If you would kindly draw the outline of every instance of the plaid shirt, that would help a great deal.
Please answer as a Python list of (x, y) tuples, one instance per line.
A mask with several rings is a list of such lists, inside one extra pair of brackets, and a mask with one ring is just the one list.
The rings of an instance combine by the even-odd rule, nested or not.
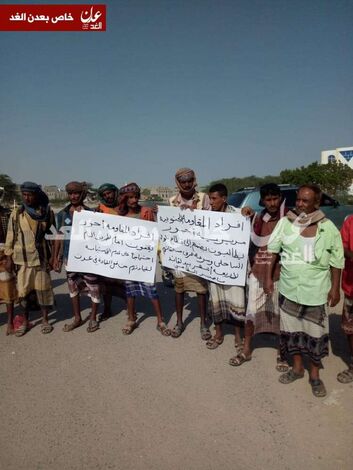
[(11, 211), (1, 206), (0, 207), (0, 244), (5, 244), (7, 229), (10, 215)]
[(50, 257), (51, 245), (51, 241), (45, 239), (45, 235), (51, 233), (50, 228), (55, 225), (55, 216), (51, 209), (47, 220), (42, 222), (34, 220), (24, 211), (23, 212), (16, 209), (11, 214), (9, 222), (5, 246), (5, 255), (12, 256), (13, 262), (17, 265), (25, 265), (30, 267), (39, 266), (47, 266)]

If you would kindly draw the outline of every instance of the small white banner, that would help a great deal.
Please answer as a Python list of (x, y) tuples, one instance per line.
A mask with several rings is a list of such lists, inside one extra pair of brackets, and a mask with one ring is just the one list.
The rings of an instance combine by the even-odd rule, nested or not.
[(72, 226), (67, 271), (92, 273), (108, 277), (126, 280), (139, 281), (152, 283), (155, 279), (155, 273), (157, 256), (158, 232), (156, 223), (138, 219), (88, 211), (74, 211)]
[(158, 229), (160, 234), (162, 257), (162, 264), (166, 267), (176, 270), (186, 272), (220, 284), (244, 286), (246, 278), (250, 231), (250, 220), (239, 213), (225, 213), (209, 211), (193, 210), (159, 206), (158, 213)]

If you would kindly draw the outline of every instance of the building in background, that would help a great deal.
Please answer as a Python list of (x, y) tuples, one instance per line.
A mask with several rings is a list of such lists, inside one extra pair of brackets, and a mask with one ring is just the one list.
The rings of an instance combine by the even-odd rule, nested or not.
[(45, 186), (44, 185), (43, 190), (47, 195), (50, 201), (57, 200), (65, 200), (68, 198), (65, 190), (60, 188), (55, 185), (48, 185), (50, 186)]
[(175, 192), (175, 191), (173, 188), (161, 186), (156, 186), (158, 187), (152, 187), (151, 190), (151, 196), (155, 195), (160, 197), (161, 198), (165, 201), (168, 201), (170, 197), (172, 197)]
[(170, 197), (171, 197), (176, 193), (176, 189), (174, 188), (167, 187), (161, 186), (154, 186), (152, 187), (148, 187), (143, 189), (142, 194), (142, 198), (145, 199), (150, 199), (154, 200), (154, 199), (158, 198), (158, 200), (168, 201)]
[(339, 148), (332, 150), (325, 150), (321, 152), (321, 163), (326, 164), (330, 162), (334, 162), (338, 163), (338, 162), (349, 165), (349, 167), (353, 169), (353, 147), (345, 147), (343, 148)]
[[(340, 163), (348, 165), (349, 167), (353, 169), (353, 147), (343, 147), (341, 148), (337, 148), (333, 150), (325, 150), (321, 152), (321, 164), (326, 164), (331, 162), (336, 163)], [(349, 189), (349, 194), (353, 194), (353, 180), (352, 184)]]

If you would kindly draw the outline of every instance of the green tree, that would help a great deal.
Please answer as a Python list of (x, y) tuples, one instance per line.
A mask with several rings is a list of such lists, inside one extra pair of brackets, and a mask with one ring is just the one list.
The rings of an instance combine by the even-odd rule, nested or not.
[(16, 185), (9, 176), (4, 174), (0, 174), (0, 186), (4, 188), (4, 194), (2, 200), (2, 204), (10, 206), (12, 205), (14, 201), (19, 202), (20, 200), (20, 196), (18, 192), (17, 193), (17, 189)]
[(225, 178), (217, 180), (211, 181), (208, 186), (205, 187), (205, 191), (207, 192), (210, 186), (216, 183), (220, 183), (224, 184), (227, 188), (229, 193), (231, 193), (245, 187), (257, 187), (269, 182), (280, 183), (280, 177), (278, 176), (269, 175), (262, 177), (260, 177), (253, 175), (240, 178), (235, 177), (229, 178)]
[(318, 184), (322, 190), (334, 196), (340, 193), (345, 193), (353, 182), (353, 170), (349, 166), (339, 162), (331, 162), (327, 164), (319, 164), (318, 162), (314, 162), (305, 167), (305, 166), (291, 170), (287, 169), (282, 171), (280, 174), (281, 183), (285, 183), (299, 185), (309, 183)]
[(142, 191), (142, 195), (146, 196), (150, 196), (151, 192), (150, 189), (146, 188), (145, 187)]
[(163, 201), (163, 198), (156, 194), (152, 194), (151, 196), (150, 194), (149, 200), (157, 202)]
[(302, 166), (294, 169), (286, 169), (282, 171), (279, 176), (268, 175), (263, 177), (253, 175), (240, 178), (235, 177), (231, 178), (225, 178), (213, 181), (211, 181), (204, 191), (208, 191), (209, 187), (216, 183), (223, 183), (231, 193), (245, 187), (257, 187), (270, 182), (287, 184), (300, 185), (310, 183), (314, 183), (319, 185), (323, 191), (340, 198), (346, 197), (348, 189), (353, 183), (353, 170), (349, 166), (339, 162), (331, 162), (327, 164), (320, 164), (316, 161), (306, 166)]

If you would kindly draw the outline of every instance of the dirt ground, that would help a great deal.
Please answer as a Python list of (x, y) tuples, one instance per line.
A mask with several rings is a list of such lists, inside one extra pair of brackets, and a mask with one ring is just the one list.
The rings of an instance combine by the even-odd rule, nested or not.
[[(253, 360), (237, 368), (228, 365), (228, 359), (234, 354), (233, 337), (229, 328), (223, 345), (214, 351), (208, 350), (200, 339), (195, 297), (188, 298), (185, 311), (187, 329), (179, 339), (165, 338), (158, 333), (149, 302), (141, 298), (137, 304), (141, 325), (131, 336), (123, 336), (120, 330), (127, 318), (123, 303), (117, 299), (113, 303), (115, 316), (102, 324), (97, 332), (88, 334), (85, 326), (66, 334), (61, 329), (71, 316), (66, 284), (62, 275), (54, 275), (57, 308), (50, 316), (55, 329), (49, 336), (40, 333), (38, 313), (33, 315), (34, 328), (22, 338), (5, 337), (6, 314), (0, 314), (1, 390), (0, 415), (0, 470), (141, 469), (177, 469), (228, 470), (257, 469), (290, 470), (298, 469), (343, 470), (352, 468), (353, 431), (353, 385), (342, 385), (336, 381), (336, 374), (345, 367), (348, 352), (340, 327), (340, 308), (335, 308), (330, 317), (332, 352), (326, 360), (321, 374), (329, 393), (323, 400), (313, 397), (306, 372), (305, 378), (290, 385), (280, 385), (275, 367), (275, 339), (264, 335), (256, 338)], [(175, 319), (173, 291), (158, 283), (166, 318), (172, 325)], [(88, 316), (88, 301), (84, 300), (84, 316)]]

